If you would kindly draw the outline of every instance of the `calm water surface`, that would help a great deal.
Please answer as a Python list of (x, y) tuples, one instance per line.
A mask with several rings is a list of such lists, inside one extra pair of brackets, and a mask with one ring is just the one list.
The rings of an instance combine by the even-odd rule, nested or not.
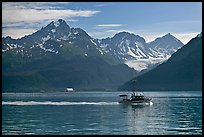
[(202, 135), (202, 91), (193, 92), (144, 92), (145, 95), (149, 97), (153, 97), (152, 105), (135, 106), (119, 104), (118, 101), (120, 100), (119, 95), (125, 92), (87, 92), (65, 93), (60, 92), (56, 93), (2, 93), (2, 135), (13, 134), (35, 134), (39, 135), (50, 134), (81, 134), (79, 135), (88, 134), (100, 134), (105, 135), (109, 134), (114, 135), (114, 134), (149, 135), (160, 135), (165, 134), (169, 135), (182, 134), (195, 134)]

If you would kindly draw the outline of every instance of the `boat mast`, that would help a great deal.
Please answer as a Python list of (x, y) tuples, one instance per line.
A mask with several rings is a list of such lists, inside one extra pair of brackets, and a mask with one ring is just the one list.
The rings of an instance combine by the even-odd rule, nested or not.
[(133, 79), (132, 82), (133, 86), (132, 84), (133, 88), (133, 93), (135, 93), (136, 92), (135, 87), (136, 79)]

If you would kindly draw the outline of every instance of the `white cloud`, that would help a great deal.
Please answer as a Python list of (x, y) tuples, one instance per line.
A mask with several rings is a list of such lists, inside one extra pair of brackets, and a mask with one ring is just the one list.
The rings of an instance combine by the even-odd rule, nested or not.
[[(26, 22), (37, 22), (45, 20), (55, 20), (60, 18), (64, 18), (81, 17), (89, 17), (99, 12), (100, 11), (84, 11), (80, 10), (76, 11), (72, 10), (46, 10), (40, 11), (42, 10), (28, 9), (23, 9), (19, 10), (13, 9), (9, 9), (11, 10), (3, 10), (2, 13), (2, 19), (3, 25), (9, 23)], [(16, 14), (13, 14), (14, 13)]]
[(79, 10), (73, 10), (66, 7), (71, 3), (67, 2), (3, 2), (2, 5), (2, 32), (3, 36), (8, 36), (8, 35), (14, 38), (19, 38), (25, 35), (33, 33), (35, 31), (41, 27), (54, 20), (63, 19), (67, 21), (74, 22), (79, 21), (75, 18), (78, 17), (90, 17), (100, 13), (100, 11), (92, 10), (83, 10), (77, 9)]
[(2, 22), (3, 26), (9, 24), (13, 23), (17, 23), (21, 22), (28, 23), (38, 22), (48, 20), (56, 20), (60, 18), (66, 18), (72, 20), (73, 20), (74, 17), (90, 17), (94, 15), (99, 13), (101, 11), (91, 10), (81, 10), (61, 9), (54, 9), (54, 7), (53, 3), (42, 3), (36, 2), (38, 3), (33, 2), (19, 3), (11, 2), (7, 3), (3, 2), (2, 5)]
[(2, 9), (9, 8), (25, 9), (36, 9), (40, 10), (51, 9), (62, 9), (62, 6), (67, 5), (71, 4), (69, 3), (71, 2), (3, 2), (2, 7)]
[[(74, 22), (78, 21), (75, 17), (91, 17), (101, 12), (97, 10), (82, 10), (76, 9), (78, 10), (68, 9), (70, 2), (2, 2), (2, 35), (5, 36), (9, 35), (14, 38), (18, 38), (31, 33), (35, 32), (36, 30), (50, 22), (52, 20), (57, 20), (60, 18), (64, 19), (67, 21)], [(100, 24), (96, 25), (96, 31), (90, 32), (92, 37), (99, 38), (103, 37), (112, 36), (116, 33), (120, 32), (125, 31), (144, 37), (147, 42), (153, 41), (158, 37), (164, 36), (169, 32), (185, 44), (198, 34), (201, 32), (195, 32), (202, 29), (202, 21), (195, 21), (187, 20), (185, 21), (178, 21), (162, 22), (154, 24), (148, 26), (144, 26), (146, 30), (138, 30), (127, 28), (130, 30), (124, 29), (109, 29), (112, 27), (117, 27), (124, 26), (124, 24)], [(187, 28), (192, 28), (192, 30), (189, 30), (189, 33), (183, 31)], [(106, 5), (102, 3), (97, 6), (101, 7)], [(156, 33), (149, 33), (154, 32)]]
[(31, 29), (17, 28), (6, 28), (2, 29), (2, 36), (10, 36), (15, 39), (20, 38), (26, 35), (29, 35), (37, 31), (36, 29)]
[(95, 26), (102, 27), (114, 27), (123, 26), (123, 24), (99, 24)]

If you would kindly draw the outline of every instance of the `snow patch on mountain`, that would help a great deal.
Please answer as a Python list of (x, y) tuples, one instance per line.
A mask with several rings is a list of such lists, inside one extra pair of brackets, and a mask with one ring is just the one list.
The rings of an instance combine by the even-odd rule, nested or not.
[(153, 58), (143, 59), (133, 60), (129, 60), (125, 61), (125, 65), (126, 63), (130, 68), (134, 68), (136, 70), (140, 72), (141, 71), (147, 69), (151, 66), (156, 65), (158, 65), (162, 63), (167, 60), (169, 60), (167, 59), (171, 56), (166, 57), (168, 58)]
[(52, 29), (51, 32), (54, 33), (56, 32), (56, 29)]
[(98, 45), (91, 39), (90, 40), (94, 45)]
[(132, 51), (129, 46), (128, 48), (127, 46), (128, 50), (127, 54), (128, 54), (133, 57), (137, 58), (137, 57)]
[(50, 39), (51, 38), (50, 35), (46, 35), (48, 36), (42, 38), (42, 41), (46, 41)]
[(75, 34), (73, 35), (76, 35), (80, 33), (77, 31), (73, 33)]
[(60, 24), (59, 19), (58, 21), (54, 21), (54, 25), (55, 27), (59, 27)]

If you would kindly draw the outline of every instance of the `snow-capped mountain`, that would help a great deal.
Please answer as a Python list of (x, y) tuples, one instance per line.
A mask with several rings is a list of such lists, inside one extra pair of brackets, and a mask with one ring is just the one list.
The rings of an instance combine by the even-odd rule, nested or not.
[(79, 28), (70, 28), (68, 24), (64, 20), (60, 19), (56, 21), (53, 21), (46, 26), (31, 35), (25, 36), (19, 39), (13, 39), (10, 37), (4, 37), (2, 40), (2, 52), (4, 53), (11, 52), (19, 56), (31, 58), (35, 57), (63, 55), (68, 56), (80, 55), (85, 56), (99, 56), (107, 60), (113, 60), (119, 63), (124, 63), (133, 68), (139, 71), (150, 68), (152, 68), (156, 65), (161, 63), (168, 59), (173, 53), (183, 46), (183, 43), (177, 39), (169, 33), (168, 34), (149, 43), (146, 43), (145, 39), (140, 36), (130, 33), (126, 32), (122, 32), (115, 34), (112, 38), (100, 39), (95, 39), (90, 36), (83, 30)]
[(137, 35), (131, 34), (127, 32), (120, 32), (111, 38), (101, 39), (103, 40), (98, 40), (98, 42), (101, 48), (107, 53), (109, 53), (119, 59), (124, 61), (129, 60), (149, 59), (150, 58), (166, 58), (170, 56), (180, 48), (184, 45), (183, 44), (180, 40), (177, 39), (169, 33), (166, 35), (160, 38), (158, 38), (152, 42), (148, 43), (145, 42), (145, 39)]
[(141, 37), (127, 32), (121, 32), (110, 38), (102, 39), (97, 42), (99, 45), (105, 52), (110, 54), (115, 58), (121, 62), (125, 63), (129, 66), (134, 68), (139, 71), (149, 68), (151, 66), (162, 63), (166, 60), (175, 52), (184, 45), (183, 44), (180, 40), (177, 39), (169, 33), (168, 34), (149, 43), (146, 43), (144, 38)]
[(171, 55), (184, 45), (181, 41), (176, 38), (169, 33), (164, 36), (156, 39), (152, 42), (148, 43), (149, 49), (153, 52), (151, 53), (155, 53), (154, 56), (154, 57), (158, 58), (156, 57), (162, 57), (162, 58), (171, 56)]
[(65, 48), (73, 51), (74, 52), (79, 52), (84, 55), (88, 56), (90, 54), (98, 54), (99, 56), (104, 54), (101, 48), (96, 46), (97, 45), (93, 42), (93, 38), (88, 35), (85, 31), (79, 28), (70, 28), (68, 24), (64, 21), (64, 20), (60, 19), (57, 21), (53, 21), (45, 27), (44, 27), (38, 31), (32, 34), (19, 39), (12, 39), (11, 37), (7, 37), (3, 38), (2, 51), (2, 52), (13, 51), (17, 54), (20, 54), (28, 57), (35, 56), (43, 55), (45, 56), (51, 54), (58, 54), (64, 50)]
[(105, 52), (110, 54), (122, 62), (126, 61), (127, 60), (133, 60), (142, 58), (146, 58), (146, 53), (145, 44), (145, 39), (137, 35), (131, 34), (127, 32), (122, 32), (115, 34), (112, 38), (108, 38), (100, 40), (98, 40), (99, 45)]
[[(185, 45), (172, 55), (166, 62), (162, 64), (150, 71), (137, 77), (136, 76), (137, 82), (135, 86), (140, 89), (138, 90), (149, 91), (181, 91), (201, 91), (202, 89), (202, 32), (193, 38)], [(132, 88), (132, 80), (130, 80), (120, 87), (119, 89), (124, 91), (125, 90), (131, 90)]]

